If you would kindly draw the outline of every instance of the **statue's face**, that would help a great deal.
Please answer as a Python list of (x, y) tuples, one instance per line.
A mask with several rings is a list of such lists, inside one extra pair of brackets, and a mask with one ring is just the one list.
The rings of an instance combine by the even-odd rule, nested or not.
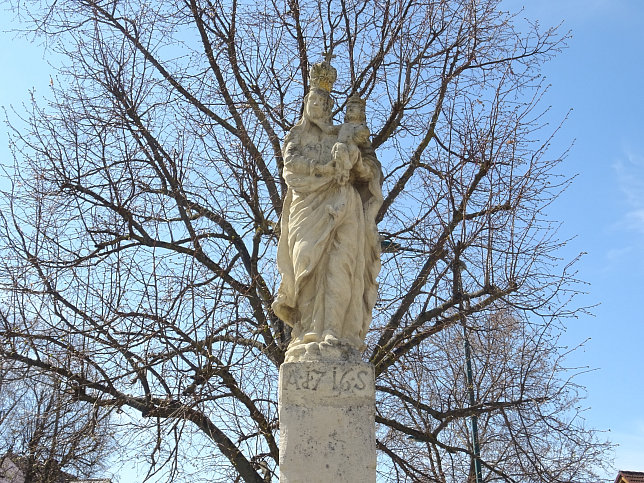
[(348, 122), (361, 122), (363, 118), (363, 112), (360, 106), (355, 104), (348, 104), (346, 112), (345, 117)]
[(309, 118), (315, 120), (321, 120), (328, 116), (325, 107), (325, 103), (326, 99), (320, 94), (314, 91), (309, 94), (306, 106), (306, 113)]

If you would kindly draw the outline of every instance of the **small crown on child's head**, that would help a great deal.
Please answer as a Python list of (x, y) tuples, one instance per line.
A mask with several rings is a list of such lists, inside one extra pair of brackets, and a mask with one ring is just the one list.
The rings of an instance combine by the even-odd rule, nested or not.
[(349, 97), (347, 101), (347, 105), (356, 105), (363, 109), (366, 105), (366, 101), (360, 97), (356, 92)]

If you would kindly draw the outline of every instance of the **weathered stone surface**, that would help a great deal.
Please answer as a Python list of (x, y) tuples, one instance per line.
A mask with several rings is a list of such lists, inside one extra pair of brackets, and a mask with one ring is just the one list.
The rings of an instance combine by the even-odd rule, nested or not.
[(309, 361), (284, 363), (280, 368), (279, 383), (280, 459), (280, 483), (374, 483), (376, 478), (376, 455), (374, 415), (375, 409), (375, 390), (373, 365), (362, 362), (344, 362)]
[(291, 341), (286, 356), (286, 361), (317, 360), (321, 357), (332, 359), (334, 352), (346, 353), (346, 345), (355, 352), (349, 359), (357, 359), (364, 346), (364, 339), (370, 324), (378, 287), (376, 279), (380, 268), (380, 241), (376, 225), (376, 215), (382, 203), (382, 177), (380, 164), (371, 145), (365, 117), (365, 102), (355, 95), (347, 102), (346, 121), (342, 126), (333, 125), (331, 118), (334, 102), (329, 93), (336, 74), (334, 70), (326, 61), (312, 66), (311, 89), (305, 98), (303, 116), (284, 139), (282, 175), (288, 187), (281, 216), (277, 263), (282, 280), (272, 308), (278, 317), (293, 328)]

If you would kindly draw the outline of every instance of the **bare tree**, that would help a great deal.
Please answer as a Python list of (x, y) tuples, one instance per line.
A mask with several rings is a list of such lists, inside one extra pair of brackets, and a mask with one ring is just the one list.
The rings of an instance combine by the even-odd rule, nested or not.
[[(111, 431), (107, 422), (107, 415), (100, 413), (96, 407), (76, 401), (73, 391), (67, 391), (60, 378), (53, 374), (44, 374), (23, 365), (8, 363), (1, 368), (0, 387), (0, 463), (8, 458), (19, 467), (25, 482), (52, 483), (60, 481), (69, 474), (90, 476), (106, 468), (110, 450), (114, 448)], [(11, 467), (3, 464), (3, 469)]]
[[(570, 182), (556, 175), (561, 158), (547, 152), (553, 132), (545, 126), (540, 66), (562, 48), (566, 38), (554, 29), (518, 31), (513, 16), (502, 11), (497, 0), (210, 1), (54, 0), (16, 2), (15, 9), (63, 60), (46, 106), (34, 101), (13, 136), (15, 164), (6, 168), (13, 186), (4, 195), (1, 226), (3, 299), (2, 358), (54, 375), (74, 389), (77, 399), (105, 411), (120, 408), (139, 415), (130, 429), (149, 439), (150, 474), (164, 471), (170, 479), (196, 470), (189, 481), (268, 481), (276, 477), (278, 461), (276, 383), (291, 331), (270, 310), (277, 283), (275, 253), (283, 195), (281, 140), (300, 115), (309, 66), (325, 52), (335, 54), (337, 114), (353, 92), (366, 99), (373, 145), (383, 165), (385, 199), (378, 218), (384, 249), (379, 296), (365, 355), (376, 367), (379, 471), (384, 481), (466, 481), (478, 457), (485, 481), (588, 481), (603, 464), (607, 446), (580, 421), (579, 393), (555, 340), (565, 318), (578, 313), (573, 297), (580, 287), (573, 272), (556, 258), (562, 243), (542, 211)], [(472, 415), (480, 424), (480, 452), (475, 451), (469, 430)], [(467, 383), (464, 337), (470, 349), (472, 384)]]

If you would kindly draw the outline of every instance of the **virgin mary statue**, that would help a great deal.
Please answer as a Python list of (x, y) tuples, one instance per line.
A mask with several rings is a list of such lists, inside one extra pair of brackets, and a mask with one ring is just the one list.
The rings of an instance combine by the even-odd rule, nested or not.
[[(329, 94), (337, 73), (327, 60), (312, 66), (310, 73), (311, 89), (305, 97), (302, 117), (286, 136), (283, 147), (284, 159), (283, 175), (288, 188), (283, 208), (277, 258), (277, 264), (282, 280), (272, 307), (277, 316), (292, 327), (292, 338), (286, 354), (286, 361), (359, 358), (370, 323), (378, 289), (376, 278), (380, 269), (380, 246), (375, 219), (382, 202), (382, 177), (380, 165), (368, 138), (359, 140), (359, 156), (353, 161), (338, 159), (343, 151), (333, 148), (338, 140), (339, 127), (332, 124), (333, 99)], [(364, 101), (353, 96), (348, 103), (357, 103), (364, 114)], [(351, 166), (347, 181), (347, 163)]]

